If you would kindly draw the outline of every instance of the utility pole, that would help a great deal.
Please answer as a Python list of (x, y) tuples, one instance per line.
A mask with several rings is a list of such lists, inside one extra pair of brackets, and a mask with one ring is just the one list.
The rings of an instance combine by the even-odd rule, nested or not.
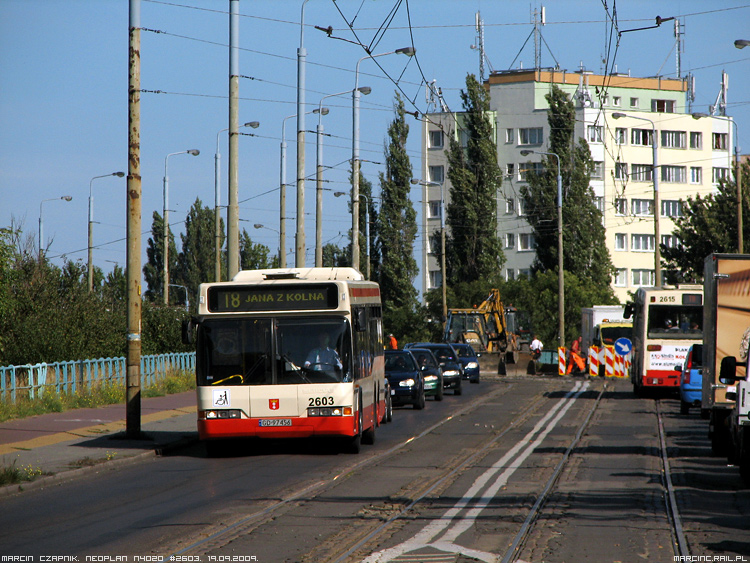
[(239, 123), (238, 114), (239, 80), (239, 0), (230, 0), (230, 19), (229, 32), (230, 40), (229, 63), (230, 78), (229, 87), (229, 134), (228, 181), (229, 187), (227, 217), (227, 230), (228, 234), (227, 247), (228, 279), (231, 280), (239, 271), (239, 218), (238, 195), (238, 157)]
[(129, 149), (128, 160), (129, 164), (127, 180), (127, 337), (126, 377), (126, 436), (131, 439), (139, 437), (141, 433), (140, 372), (141, 348), (141, 183), (140, 166), (140, 0), (129, 0), (129, 110), (128, 143)]

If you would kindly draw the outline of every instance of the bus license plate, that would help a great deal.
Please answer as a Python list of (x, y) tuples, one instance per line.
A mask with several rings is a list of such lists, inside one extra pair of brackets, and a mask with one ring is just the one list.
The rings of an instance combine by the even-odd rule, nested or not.
[(259, 419), (259, 427), (269, 427), (288, 426), (292, 426), (292, 419)]

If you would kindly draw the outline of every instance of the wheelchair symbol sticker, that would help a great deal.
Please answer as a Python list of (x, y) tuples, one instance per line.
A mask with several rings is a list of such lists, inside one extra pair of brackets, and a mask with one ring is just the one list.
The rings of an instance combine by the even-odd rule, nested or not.
[(212, 407), (226, 407), (230, 406), (231, 402), (230, 397), (230, 389), (214, 389), (213, 392), (213, 398)]

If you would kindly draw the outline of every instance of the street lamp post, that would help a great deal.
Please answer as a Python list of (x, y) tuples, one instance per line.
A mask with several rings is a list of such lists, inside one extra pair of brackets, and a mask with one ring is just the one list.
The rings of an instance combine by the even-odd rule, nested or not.
[(413, 47), (407, 47), (398, 49), (394, 51), (373, 55), (368, 55), (358, 60), (355, 70), (355, 86), (352, 91), (353, 95), (353, 133), (352, 156), (352, 192), (351, 196), (352, 210), (352, 265), (355, 269), (359, 270), (359, 171), (360, 167), (359, 156), (359, 109), (360, 91), (358, 86), (359, 68), (360, 63), (364, 60), (392, 54), (403, 54), (410, 57), (415, 55), (416, 51)]
[[(739, 135), (737, 122), (732, 118), (724, 116), (710, 116), (709, 114), (696, 112), (691, 115), (695, 119), (699, 119), (705, 117), (715, 117), (727, 121), (735, 126), (734, 146), (735, 150), (735, 178), (736, 188), (737, 210), (738, 248), (738, 253), (742, 254), (744, 250), (743, 219), (742, 200), (742, 186), (741, 169), (740, 148), (738, 144)], [(730, 158), (730, 167), (731, 165), (731, 156)]]
[[(224, 128), (217, 133), (216, 149), (215, 156), (215, 282), (221, 281), (221, 231), (220, 180), (220, 137), (221, 133), (228, 131), (230, 128)], [(255, 128), (259, 127), (259, 122), (255, 121), (245, 123), (240, 127), (248, 127)]]
[(550, 156), (554, 156), (557, 161), (557, 205), (558, 211), (557, 215), (558, 229), (558, 330), (559, 334), (558, 339), (558, 346), (561, 348), (565, 346), (565, 333), (564, 310), (565, 301), (564, 296), (564, 276), (563, 253), (563, 235), (562, 204), (562, 184), (560, 158), (556, 153), (531, 150), (523, 150), (519, 153), (524, 156), (531, 154), (537, 154)]
[(169, 240), (168, 197), (169, 186), (168, 173), (168, 160), (170, 156), (181, 154), (189, 154), (193, 156), (199, 155), (200, 151), (195, 149), (186, 150), (168, 154), (165, 158), (165, 170), (163, 182), (163, 303), (168, 306), (169, 282), (168, 259)]
[(318, 109), (313, 110), (313, 113), (317, 113), (319, 117), (317, 128), (316, 141), (316, 219), (315, 266), (322, 267), (322, 170), (322, 147), (323, 131), (322, 116), (329, 114), (329, 109), (322, 106), (323, 99), (336, 95), (340, 95), (348, 92), (343, 92), (339, 94), (325, 96), (320, 100)]
[(88, 219), (88, 277), (88, 289), (91, 293), (93, 289), (93, 195), (92, 188), (93, 180), (111, 176), (116, 176), (121, 178), (125, 176), (125, 172), (119, 171), (110, 174), (93, 177), (90, 181)]
[[(366, 199), (366, 231), (365, 235), (366, 243), (366, 279), (371, 279), (370, 247), (371, 245), (370, 236), (370, 219), (369, 215), (370, 199), (366, 194), (359, 194), (359, 197)], [(335, 192), (333, 196), (337, 197), (347, 195), (346, 192)]]
[(655, 124), (652, 120), (644, 117), (615, 112), (611, 115), (615, 119), (626, 117), (649, 122), (652, 127), (652, 172), (654, 191), (654, 239), (655, 286), (662, 286), (661, 275), (660, 234), (660, 223), (659, 219), (660, 215), (659, 190), (658, 150), (658, 142)]
[(63, 200), (68, 202), (72, 200), (72, 196), (67, 195), (54, 198), (45, 199), (40, 202), (39, 225), (39, 257), (41, 262), (43, 250), (43, 215), (42, 206), (44, 202), (58, 200)]
[[(256, 223), (253, 225), (255, 229), (265, 229), (270, 230), (278, 234), (281, 234), (277, 230), (258, 223)], [(279, 258), (281, 264), (281, 256), (285, 253), (283, 248), (279, 246)]]
[(304, 218), (305, 160), (305, 125), (306, 61), (307, 52), (304, 46), (304, 30), (305, 6), (308, 0), (303, 0), (301, 8), (300, 25), (300, 44), (297, 54), (297, 163), (297, 175), (296, 179), (297, 197), (296, 234), (295, 249), (295, 266), (302, 269), (305, 265), (306, 244)]

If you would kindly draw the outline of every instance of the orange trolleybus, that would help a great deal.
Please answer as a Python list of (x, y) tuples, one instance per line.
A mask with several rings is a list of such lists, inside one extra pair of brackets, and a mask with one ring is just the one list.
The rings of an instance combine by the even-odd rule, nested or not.
[(219, 452), (228, 438), (249, 437), (267, 438), (338, 437), (349, 451), (359, 452), (360, 444), (374, 442), (376, 426), (385, 418), (386, 398), (383, 351), (382, 311), (378, 284), (364, 280), (363, 275), (353, 268), (305, 268), (240, 271), (231, 282), (201, 284), (198, 315), (185, 330), (187, 340), (195, 334), (196, 358), (198, 432), (210, 455)]

